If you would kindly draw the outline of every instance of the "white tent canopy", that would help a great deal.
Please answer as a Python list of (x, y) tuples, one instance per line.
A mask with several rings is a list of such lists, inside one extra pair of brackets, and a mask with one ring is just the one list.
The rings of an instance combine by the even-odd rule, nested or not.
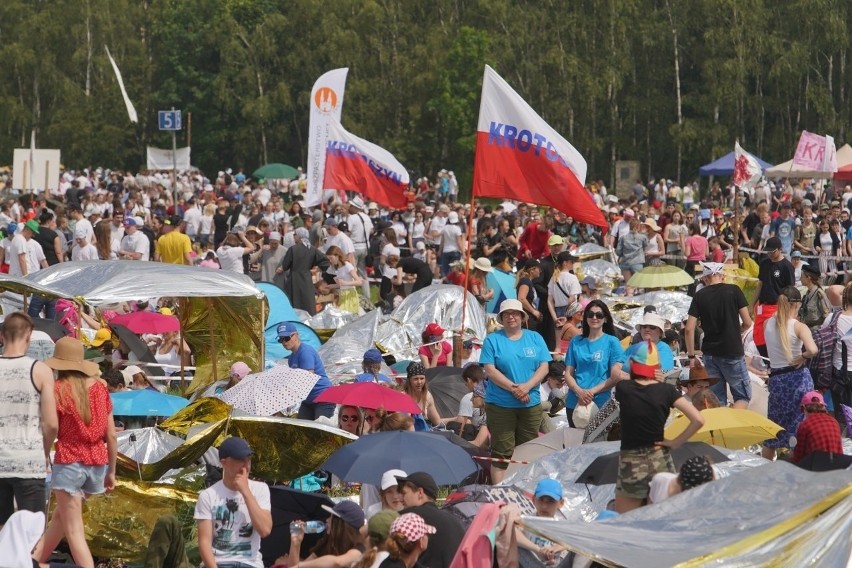
[[(799, 165), (794, 165), (792, 159), (772, 167), (765, 170), (765, 177), (770, 178), (823, 179), (829, 179), (833, 178), (834, 172), (824, 172), (811, 170)], [(848, 143), (837, 150), (837, 164), (838, 168), (852, 164), (852, 147)]]

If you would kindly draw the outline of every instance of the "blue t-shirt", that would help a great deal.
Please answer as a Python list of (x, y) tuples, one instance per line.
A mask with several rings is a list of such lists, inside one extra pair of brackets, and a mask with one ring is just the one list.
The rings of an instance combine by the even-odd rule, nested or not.
[(308, 403), (312, 403), (317, 396), (332, 385), (326, 373), (323, 363), (316, 350), (311, 346), (303, 342), (296, 351), (288, 357), (289, 368), (309, 370), (321, 377), (313, 388), (304, 402)]
[[(665, 341), (661, 340), (655, 343), (658, 353), (662, 373), (663, 372), (667, 372), (674, 368), (674, 357), (670, 347)], [(632, 353), (636, 350), (638, 345), (641, 345), (641, 342), (629, 346), (625, 353), (625, 371), (629, 371), (629, 359)]]
[(372, 382), (377, 378), (379, 383), (388, 383), (392, 384), (393, 382), (390, 377), (384, 374), (380, 373), (375, 378), (372, 373), (366, 373), (366, 372), (356, 376), (354, 381), (355, 383)]
[[(612, 366), (618, 363), (625, 364), (625, 355), (620, 343), (613, 335), (605, 334), (594, 341), (582, 336), (578, 336), (571, 340), (565, 360), (566, 365), (574, 369), (573, 375), (579, 387), (583, 389), (590, 389), (609, 379)], [(608, 390), (599, 393), (594, 396), (594, 402), (600, 409), (609, 399), (612, 393)], [(566, 400), (566, 408), (576, 408), (578, 401), (578, 397), (573, 391), (569, 391)]]
[[(542, 363), (550, 362), (551, 356), (543, 338), (536, 332), (524, 329), (520, 338), (511, 341), (502, 330), (487, 336), (482, 347), (479, 360), (480, 365), (492, 364), (511, 381), (516, 384), (522, 384), (530, 379)], [(486, 385), (485, 402), (507, 408), (518, 408), (531, 407), (540, 404), (540, 389), (536, 387), (529, 391), (530, 400), (527, 404), (519, 401), (508, 391), (489, 380)]]

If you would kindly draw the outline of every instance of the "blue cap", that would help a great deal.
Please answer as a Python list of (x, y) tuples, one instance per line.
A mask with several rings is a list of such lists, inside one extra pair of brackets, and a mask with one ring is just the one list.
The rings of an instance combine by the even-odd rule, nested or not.
[(281, 322), (277, 327), (277, 334), (279, 338), (291, 335), (298, 332), (298, 331), (294, 323), (290, 322)]
[(540, 498), (546, 496), (558, 501), (562, 499), (563, 495), (563, 489), (560, 483), (553, 479), (547, 478), (539, 481), (535, 490), (535, 497)]
[(382, 363), (382, 356), (380, 351), (376, 348), (371, 348), (364, 353), (363, 360), (364, 363), (373, 364)]
[(250, 456), (254, 453), (249, 445), (244, 439), (237, 437), (230, 437), (223, 442), (219, 447), (219, 459), (230, 458), (241, 460)]
[(17, 229), (17, 224), (13, 222), (14, 223), (9, 223), (6, 230), (8, 235), (14, 235)]

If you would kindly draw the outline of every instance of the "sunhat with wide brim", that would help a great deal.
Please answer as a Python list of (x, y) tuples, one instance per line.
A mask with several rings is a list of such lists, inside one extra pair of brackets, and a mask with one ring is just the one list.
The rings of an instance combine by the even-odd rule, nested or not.
[(493, 270), (492, 265), (489, 259), (485, 257), (480, 257), (475, 260), (473, 267), (484, 272), (492, 272)]
[(45, 361), (45, 364), (53, 370), (62, 371), (76, 371), (81, 372), (89, 376), (95, 376), (99, 375), (99, 366), (94, 362), (85, 360), (83, 343), (79, 340), (71, 337), (65, 337), (60, 339), (56, 342), (53, 356)]

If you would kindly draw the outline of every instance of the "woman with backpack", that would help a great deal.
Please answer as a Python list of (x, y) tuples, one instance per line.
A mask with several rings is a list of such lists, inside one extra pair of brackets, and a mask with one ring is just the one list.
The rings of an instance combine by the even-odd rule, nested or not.
[(831, 310), (831, 305), (827, 297), (825, 292), (820, 285), (820, 276), (819, 271), (810, 265), (804, 264), (801, 269), (801, 283), (807, 288), (807, 292), (803, 298), (798, 316), (799, 320), (813, 330), (820, 327)]

